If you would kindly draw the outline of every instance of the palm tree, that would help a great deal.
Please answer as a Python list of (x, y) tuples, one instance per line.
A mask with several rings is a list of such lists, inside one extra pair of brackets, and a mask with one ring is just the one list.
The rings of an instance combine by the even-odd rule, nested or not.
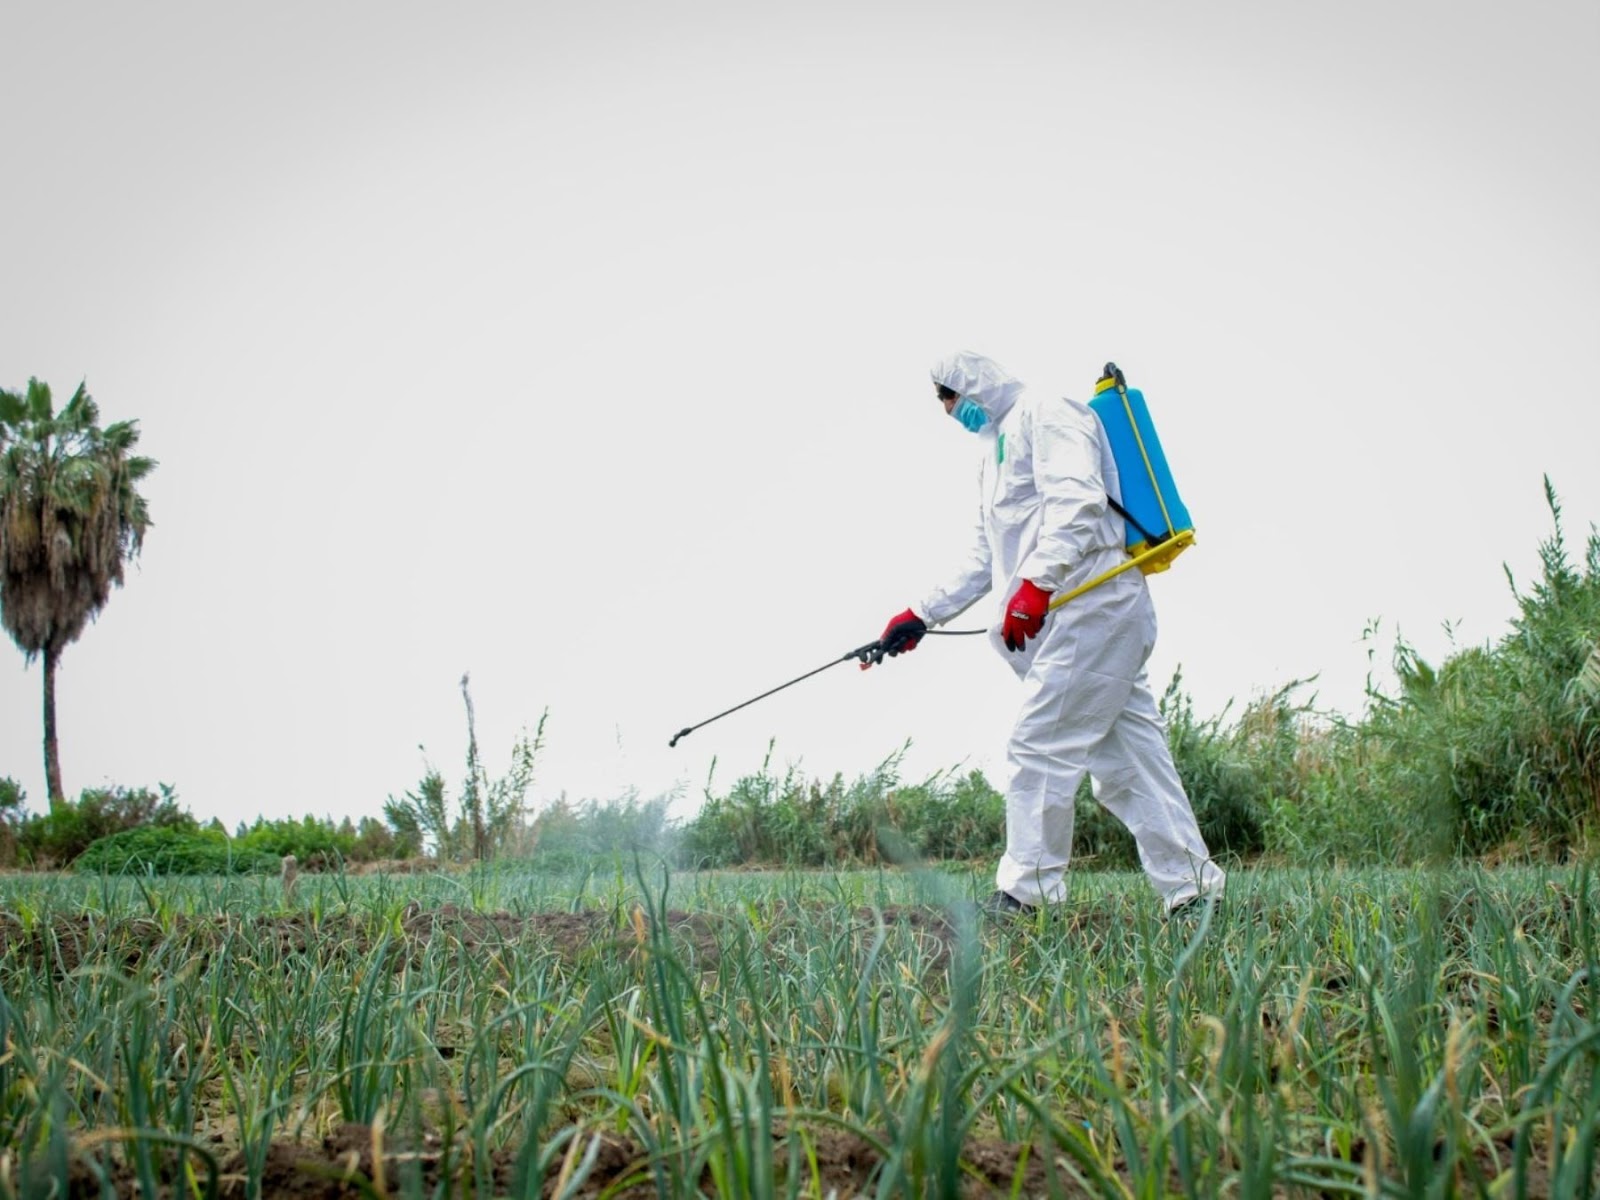
[(138, 554), (150, 522), (147, 504), (135, 486), (156, 466), (155, 460), (130, 454), (140, 438), (136, 421), (116, 422), (101, 430), (97, 406), (82, 383), (59, 413), (54, 412), (49, 386), (30, 378), (25, 394), (0, 390), (0, 621), (29, 661), (42, 654), (44, 661), (43, 723), (47, 787), (52, 805), (63, 801), (55, 715), (55, 677), (61, 655), (108, 602), (112, 585), (123, 584), (123, 563)]

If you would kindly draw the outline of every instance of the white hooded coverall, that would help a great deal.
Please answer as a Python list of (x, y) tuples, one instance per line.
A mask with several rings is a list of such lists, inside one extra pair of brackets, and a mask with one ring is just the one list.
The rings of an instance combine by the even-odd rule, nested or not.
[(1085, 772), (1092, 776), (1098, 801), (1131, 831), (1148, 877), (1169, 908), (1222, 889), (1225, 875), (1211, 860), (1175, 768), (1145, 667), (1156, 638), (1156, 618), (1145, 579), (1137, 569), (1127, 570), (1049, 614), (1040, 634), (1018, 652), (1007, 651), (1000, 635), (1005, 605), (1024, 579), (1052, 592), (1072, 588), (1125, 561), (1123, 520), (1108, 506), (1107, 493), (1122, 500), (1116, 465), (1100, 421), (1087, 406), (1064, 398), (1023, 397), (1023, 384), (984, 356), (963, 351), (934, 365), (933, 379), (981, 406), (989, 419), (977, 435), (982, 444), (979, 501), (969, 552), (960, 569), (913, 608), (931, 626), (943, 625), (991, 592), (996, 596), (989, 639), (1022, 679), (1025, 696), (1007, 747), (1006, 844), (995, 878), (998, 887), (1027, 905), (1064, 901), (1072, 845), (1075, 797)]

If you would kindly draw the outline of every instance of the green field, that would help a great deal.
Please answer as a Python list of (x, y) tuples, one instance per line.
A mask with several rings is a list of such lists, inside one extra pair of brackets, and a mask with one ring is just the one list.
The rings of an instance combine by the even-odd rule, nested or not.
[(1584, 868), (1311, 871), (1235, 869), (1221, 910), (1167, 924), (1139, 875), (1079, 874), (1073, 900), (1055, 915), (1001, 926), (974, 916), (966, 903), (988, 886), (977, 871), (668, 874), (647, 864), (613, 865), (605, 875), (563, 876), (501, 867), (448, 876), (303, 876), (288, 898), (276, 878), (142, 879), (31, 875), (0, 878), (0, 1195), (1029, 1196), (1592, 1196), (1600, 1192), (1600, 989), (1597, 885)]

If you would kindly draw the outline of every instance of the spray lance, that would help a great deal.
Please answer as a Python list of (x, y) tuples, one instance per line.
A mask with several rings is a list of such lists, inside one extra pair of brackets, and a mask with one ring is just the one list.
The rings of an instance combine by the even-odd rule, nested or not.
[[(669, 740), (669, 748), (673, 748), (681, 738), (700, 728), (841, 663), (854, 659), (859, 661), (863, 669), (881, 663), (886, 655), (891, 656), (899, 653), (911, 638), (904, 635), (891, 635), (891, 637), (872, 642), (852, 650), (798, 677), (762, 693), (694, 725), (682, 729)], [(946, 630), (924, 629), (923, 633), (917, 635), (965, 636), (987, 633), (984, 629), (961, 630)]]

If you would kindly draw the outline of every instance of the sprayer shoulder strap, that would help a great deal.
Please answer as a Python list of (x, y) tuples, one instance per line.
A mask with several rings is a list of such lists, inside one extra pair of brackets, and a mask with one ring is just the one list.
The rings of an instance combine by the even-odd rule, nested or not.
[(1153, 534), (1119, 502), (1108, 494), (1107, 499), (1110, 507), (1127, 522), (1131, 524), (1145, 540), (1152, 546), (1158, 545), (1170, 537), (1168, 533)]

